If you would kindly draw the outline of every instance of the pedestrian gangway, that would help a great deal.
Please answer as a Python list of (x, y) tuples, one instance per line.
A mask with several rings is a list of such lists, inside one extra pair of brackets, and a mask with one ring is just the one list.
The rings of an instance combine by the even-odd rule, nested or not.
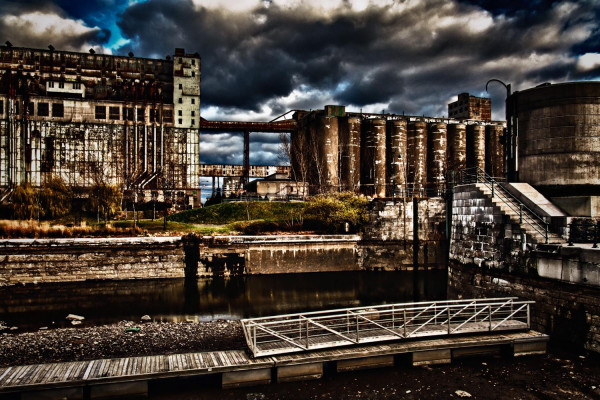
[(530, 306), (534, 301), (520, 301), (516, 298), (486, 298), (474, 299), (392, 304), (329, 310), (246, 319), (241, 320), (246, 340), (253, 356), (257, 357), (385, 341), (460, 334), (522, 330), (530, 330)]

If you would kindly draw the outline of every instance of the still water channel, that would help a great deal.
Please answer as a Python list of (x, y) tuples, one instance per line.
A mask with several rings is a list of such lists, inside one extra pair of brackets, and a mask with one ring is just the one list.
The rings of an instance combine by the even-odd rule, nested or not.
[(0, 321), (4, 321), (8, 326), (16, 326), (23, 330), (34, 330), (46, 325), (48, 328), (69, 326), (65, 318), (70, 312), (86, 317), (84, 326), (117, 322), (123, 320), (139, 321), (142, 315), (148, 314), (156, 321), (204, 321), (216, 319), (233, 319), (343, 307), (364, 306), (389, 303), (447, 299), (447, 270), (424, 271), (372, 272), (368, 271), (267, 275), (208, 279), (186, 284), (183, 279), (130, 281), (105, 281), (34, 285), (0, 288)]

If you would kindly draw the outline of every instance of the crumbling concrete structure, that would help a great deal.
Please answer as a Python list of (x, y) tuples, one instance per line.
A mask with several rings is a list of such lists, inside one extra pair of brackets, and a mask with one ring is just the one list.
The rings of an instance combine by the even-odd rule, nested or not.
[(60, 177), (69, 185), (83, 194), (96, 183), (108, 183), (132, 194), (134, 200), (158, 199), (167, 191), (175, 195), (175, 200), (183, 206), (198, 205), (200, 198), (194, 196), (199, 184), (200, 67), (199, 54), (188, 54), (182, 49), (176, 49), (174, 56), (162, 59), (137, 58), (130, 53), (129, 57), (61, 51), (51, 48), (47, 50), (1, 46), (0, 51), (0, 181), (1, 199), (7, 198), (13, 188), (24, 181), (38, 188), (54, 176)]

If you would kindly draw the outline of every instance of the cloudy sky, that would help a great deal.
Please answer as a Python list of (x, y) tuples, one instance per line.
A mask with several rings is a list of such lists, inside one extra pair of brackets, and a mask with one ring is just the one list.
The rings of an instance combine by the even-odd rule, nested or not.
[[(485, 83), (493, 77), (512, 84), (514, 90), (525, 89), (542, 83), (575, 80), (598, 80), (600, 76), (600, 0), (555, 1), (545, 0), (290, 0), (79, 0), (0, 0), (0, 44), (9, 39), (15, 46), (43, 47), (51, 43), (58, 49), (87, 51), (91, 46), (100, 52), (162, 58), (181, 46), (202, 56), (202, 117), (209, 119), (240, 120), (268, 120), (290, 109), (316, 109), (328, 104), (343, 104), (351, 111), (404, 113), (414, 115), (447, 116), (447, 103), (453, 101), (460, 92), (492, 96), (493, 118), (503, 119), (505, 89), (497, 84), (490, 85), (490, 94), (485, 93)], [(203, 135), (201, 155), (204, 162), (242, 163), (241, 135)], [(277, 163), (277, 135), (252, 134), (252, 163)]]

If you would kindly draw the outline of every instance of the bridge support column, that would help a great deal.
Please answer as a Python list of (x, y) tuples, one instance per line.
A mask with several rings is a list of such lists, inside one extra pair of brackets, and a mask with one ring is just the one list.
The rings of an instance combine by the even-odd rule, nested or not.
[(249, 172), (250, 166), (249, 162), (250, 150), (250, 141), (249, 137), (250, 133), (249, 131), (244, 131), (244, 143), (243, 166), (243, 175), (241, 181), (242, 185), (241, 186), (245, 188), (249, 181)]

